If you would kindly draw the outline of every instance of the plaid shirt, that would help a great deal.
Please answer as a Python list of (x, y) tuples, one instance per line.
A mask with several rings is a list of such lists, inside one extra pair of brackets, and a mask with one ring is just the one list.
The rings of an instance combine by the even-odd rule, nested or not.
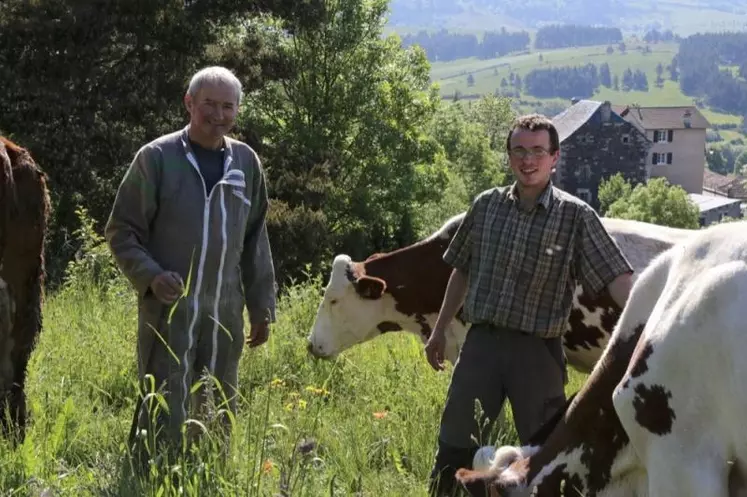
[(619, 275), (634, 271), (614, 240), (606, 231), (595, 211), (581, 200), (555, 187), (550, 183), (537, 200), (537, 205), (530, 211), (520, 209), (516, 184), (509, 188), (494, 188), (481, 193), (472, 204), (443, 257), (446, 262), (464, 272), (470, 278), (464, 308), (464, 318), (471, 323), (486, 323), (518, 330), (548, 338), (562, 335), (566, 331), (575, 285), (578, 280), (593, 296), (597, 294)]

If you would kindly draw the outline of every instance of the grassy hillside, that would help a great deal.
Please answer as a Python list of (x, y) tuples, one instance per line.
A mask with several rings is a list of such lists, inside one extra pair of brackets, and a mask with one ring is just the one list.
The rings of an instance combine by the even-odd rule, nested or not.
[[(190, 464), (152, 472), (149, 481), (140, 484), (129, 475), (125, 445), (134, 405), (136, 311), (131, 291), (124, 284), (104, 294), (81, 279), (76, 287), (50, 297), (45, 306), (45, 328), (31, 362), (28, 383), (31, 424), (26, 443), (15, 449), (0, 441), (0, 495), (67, 496), (175, 496), (171, 474), (187, 474), (182, 495), (318, 496), (426, 496), (426, 484), (434, 454), (440, 412), (444, 401), (450, 370), (436, 374), (425, 362), (421, 344), (410, 334), (390, 333), (345, 353), (336, 362), (313, 361), (306, 353), (305, 340), (318, 304), (321, 280), (314, 280), (293, 288), (281, 298), (277, 324), (268, 343), (258, 350), (246, 350), (240, 366), (241, 401), (232, 446), (206, 448)], [(569, 391), (576, 391), (583, 377), (573, 373)], [(510, 425), (503, 440), (515, 440)], [(311, 451), (304, 455), (297, 449), (301, 444)], [(220, 449), (228, 453), (224, 460), (219, 455)]]
[[(600, 86), (599, 90), (591, 99), (608, 100), (615, 104), (630, 104), (637, 103), (643, 106), (670, 105), (692, 105), (695, 101), (680, 91), (678, 83), (670, 80), (666, 67), (677, 53), (677, 43), (662, 43), (649, 45), (651, 52), (645, 53), (641, 50), (646, 44), (627, 41), (625, 53), (616, 48), (612, 54), (607, 54), (607, 45), (564, 49), (539, 51), (487, 60), (472, 58), (446, 62), (433, 62), (431, 71), (432, 79), (439, 84), (441, 95), (449, 98), (456, 91), (463, 95), (478, 94), (489, 94), (501, 89), (501, 80), (513, 72), (523, 79), (532, 69), (569, 66), (579, 66), (589, 63), (599, 66), (605, 62), (609, 64), (611, 73), (621, 78), (626, 68), (643, 70), (648, 76), (649, 92), (632, 91), (626, 92)], [(570, 103), (565, 99), (539, 99), (523, 92), (517, 104), (521, 111), (531, 111), (541, 105), (545, 109), (561, 110)], [(702, 109), (707, 118), (714, 124), (740, 122), (740, 116), (725, 114)], [(665, 82), (662, 88), (655, 87), (656, 68), (659, 63), (665, 68), (663, 75)], [(474, 79), (474, 85), (469, 87), (468, 80), (470, 74)]]

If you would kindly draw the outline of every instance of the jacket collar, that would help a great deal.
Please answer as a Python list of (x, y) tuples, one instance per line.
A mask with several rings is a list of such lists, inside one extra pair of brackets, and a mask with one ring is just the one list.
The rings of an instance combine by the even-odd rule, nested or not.
[[(224, 159), (224, 175), (229, 170), (233, 160), (233, 151), (231, 141), (228, 137), (224, 136), (223, 140), (225, 152)], [(187, 124), (182, 130), (180, 135), (180, 139), (186, 155), (191, 153), (194, 157), (194, 152), (191, 146), (188, 133), (191, 125)]]

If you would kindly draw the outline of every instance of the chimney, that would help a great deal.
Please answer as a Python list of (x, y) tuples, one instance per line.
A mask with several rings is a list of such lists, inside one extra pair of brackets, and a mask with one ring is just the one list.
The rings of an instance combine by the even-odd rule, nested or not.
[(609, 101), (604, 101), (600, 107), (601, 115), (601, 119), (603, 123), (607, 123), (610, 122), (611, 114), (611, 102)]
[(683, 121), (685, 129), (686, 128), (690, 128), (691, 126), (691, 118), (692, 114), (690, 110), (686, 110), (683, 116)]

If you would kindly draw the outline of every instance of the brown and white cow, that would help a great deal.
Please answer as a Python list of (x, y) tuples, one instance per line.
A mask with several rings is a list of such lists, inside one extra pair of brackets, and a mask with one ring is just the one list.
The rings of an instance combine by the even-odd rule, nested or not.
[(50, 210), (50, 202), (45, 175), (32, 158), (28, 151), (0, 136), (0, 425), (6, 434), (17, 429), (20, 439), (24, 438), (26, 421), (25, 382), (28, 361), (42, 325), (42, 307), (44, 275), (44, 246)]
[[(309, 336), (308, 350), (316, 357), (332, 357), (353, 346), (390, 331), (406, 330), (418, 334), (424, 343), (429, 336), (439, 311), (451, 269), (441, 258), (464, 216), (463, 212), (446, 222), (440, 230), (416, 244), (385, 254), (376, 254), (361, 262), (353, 262), (348, 255), (338, 255), (334, 260), (331, 275)], [(577, 370), (587, 373), (593, 368), (609, 338), (621, 311), (605, 291), (595, 299), (588, 296), (579, 285), (575, 293), (564, 342), (568, 363)], [(676, 243), (689, 237), (694, 231), (671, 228), (642, 222), (603, 218), (603, 224), (620, 246), (638, 274), (656, 256)], [(465, 338), (468, 325), (458, 317), (447, 328), (446, 359), (454, 364)]]
[(745, 472), (747, 461), (747, 432), (743, 415), (747, 410), (747, 326), (744, 319), (747, 306), (747, 222), (711, 227), (660, 255), (638, 278), (607, 348), (585, 385), (551, 426), (546, 426), (527, 447), (500, 447), (488, 471), (459, 470), (456, 477), (463, 483), (487, 482), (491, 495), (523, 496), (535, 491), (538, 497), (559, 495), (562, 481), (566, 495), (604, 496), (719, 497), (746, 495)]

